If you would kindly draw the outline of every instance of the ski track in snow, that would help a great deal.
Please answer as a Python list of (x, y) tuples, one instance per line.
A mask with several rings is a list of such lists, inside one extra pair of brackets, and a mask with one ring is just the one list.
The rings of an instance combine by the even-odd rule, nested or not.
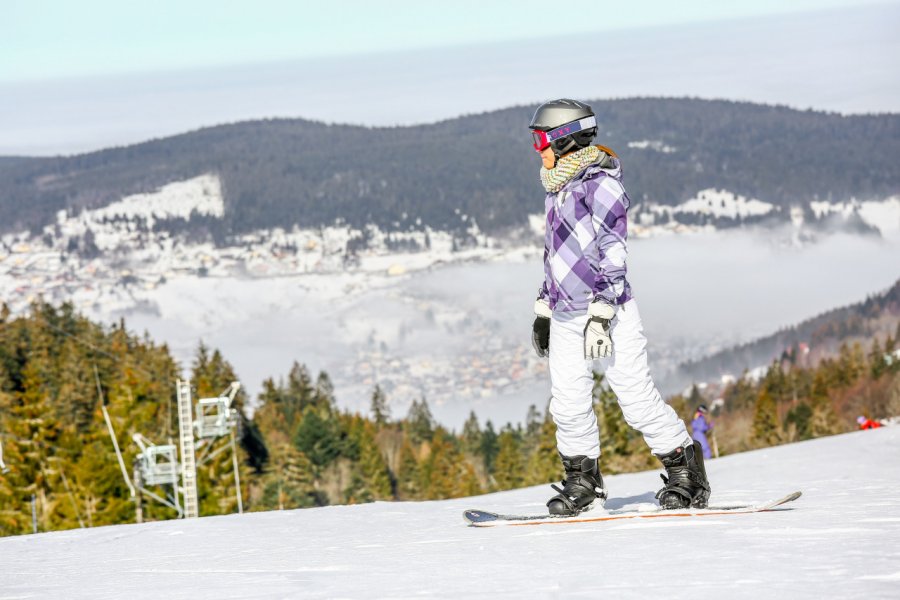
[[(557, 598), (743, 598), (900, 597), (900, 501), (896, 500), (900, 473), (900, 427), (849, 434), (726, 457), (708, 462), (714, 505), (771, 499), (799, 488), (805, 494), (785, 510), (703, 519), (584, 523), (552, 527), (475, 529), (464, 525), (460, 511), (469, 507), (507, 512), (539, 511), (551, 493), (547, 485), (471, 498), (432, 502), (378, 503), (95, 528), (0, 539), (0, 598), (218, 598)], [(615, 508), (646, 503), (648, 493), (660, 484), (655, 471), (607, 477)]]

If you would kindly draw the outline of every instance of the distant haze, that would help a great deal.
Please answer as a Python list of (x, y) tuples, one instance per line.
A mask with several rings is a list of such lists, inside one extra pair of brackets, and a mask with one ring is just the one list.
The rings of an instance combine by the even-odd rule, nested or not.
[(253, 66), (43, 82), (0, 84), (0, 155), (42, 155), (75, 153), (136, 142), (222, 122), (279, 116), (371, 125), (390, 125), (420, 123), (556, 97), (698, 96), (783, 104), (850, 113), (897, 111), (900, 107), (900, 7), (891, 5), (668, 27), (574, 35), (546, 35), (532, 41), (266, 64)]
[[(173, 280), (149, 296), (159, 307), (159, 314), (136, 313), (128, 317), (128, 328), (149, 331), (157, 341), (166, 341), (178, 359), (189, 365), (200, 338), (223, 351), (252, 395), (260, 390), (263, 378), (284, 376), (294, 359), (316, 371), (323, 368), (334, 378), (338, 402), (344, 408), (367, 411), (371, 388), (354, 375), (360, 348), (369, 337), (386, 340), (392, 355), (422, 361), (451, 357), (472, 360), (471, 340), (467, 332), (449, 333), (429, 319), (427, 313), (459, 312), (491, 328), (494, 338), (508, 341), (503, 353), (521, 347), (530, 352), (531, 305), (542, 276), (539, 257), (523, 262), (491, 262), (448, 266), (412, 275), (389, 286), (346, 295), (338, 299), (327, 298), (303, 277), (249, 280), (184, 278)], [(663, 375), (662, 356), (701, 356), (708, 351), (769, 334), (835, 307), (850, 304), (889, 287), (900, 275), (897, 260), (900, 240), (835, 235), (803, 248), (777, 246), (777, 233), (761, 229), (716, 233), (674, 236), (632, 241), (629, 248), (629, 272), (648, 335), (652, 371), (656, 377)], [(451, 388), (443, 399), (429, 398), (436, 418), (446, 425), (459, 428), (470, 410), (497, 423), (522, 420), (530, 403), (543, 407), (550, 393), (547, 377), (538, 377), (534, 385), (513, 394), (457, 398)], [(395, 417), (405, 414), (410, 399), (389, 396)]]

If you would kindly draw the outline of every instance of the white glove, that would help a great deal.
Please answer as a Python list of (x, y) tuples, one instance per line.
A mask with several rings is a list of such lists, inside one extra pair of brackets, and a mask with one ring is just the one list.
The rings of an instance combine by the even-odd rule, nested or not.
[(588, 360), (612, 356), (613, 347), (610, 335), (610, 322), (616, 315), (616, 307), (601, 300), (596, 300), (589, 305), (588, 312), (588, 320), (584, 332), (584, 357)]

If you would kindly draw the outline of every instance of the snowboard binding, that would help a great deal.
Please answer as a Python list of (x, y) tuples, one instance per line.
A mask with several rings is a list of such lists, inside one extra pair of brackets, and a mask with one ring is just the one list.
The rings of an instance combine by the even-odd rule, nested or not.
[(561, 483), (563, 487), (555, 485), (550, 486), (559, 493), (547, 502), (549, 513), (556, 516), (575, 516), (589, 509), (598, 500), (605, 502), (607, 495), (599, 469), (598, 459), (585, 456), (568, 457), (560, 454), (563, 463), (566, 477)]
[(667, 510), (693, 508), (701, 509), (706, 508), (711, 491), (704, 465), (702, 451), (698, 441), (694, 441), (692, 445), (677, 448), (671, 452), (663, 455), (657, 455), (667, 471), (667, 475), (660, 475), (664, 483), (664, 487), (656, 495), (661, 507)]

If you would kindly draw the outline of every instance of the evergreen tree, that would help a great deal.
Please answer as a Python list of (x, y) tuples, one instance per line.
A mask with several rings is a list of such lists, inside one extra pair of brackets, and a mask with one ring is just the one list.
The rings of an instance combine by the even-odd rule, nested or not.
[(264, 479), (261, 506), (267, 509), (292, 509), (320, 505), (324, 503), (321, 495), (316, 493), (314, 486), (313, 467), (308, 458), (289, 443), (275, 448), (269, 470)]
[[(307, 407), (315, 405), (316, 396), (312, 381), (306, 367), (294, 362), (290, 370), (286, 381), (280, 381), (276, 384), (272, 378), (266, 379), (263, 383), (263, 389), (259, 397), (258, 407), (254, 414), (254, 421), (261, 430), (266, 432), (266, 436), (270, 437), (277, 433), (287, 439), (291, 437), (299, 425), (303, 412)], [(276, 444), (281, 442), (273, 438)]]
[(537, 410), (536, 406), (533, 404), (529, 406), (525, 422), (525, 441), (526, 447), (533, 447), (539, 438), (543, 420), (541, 413)]
[(371, 400), (371, 411), (372, 417), (378, 426), (382, 426), (386, 424), (390, 417), (390, 413), (386, 398), (380, 386), (376, 385), (373, 392)]
[(469, 415), (463, 426), (462, 433), (462, 441), (464, 450), (474, 455), (478, 453), (480, 448), (482, 433), (478, 419), (474, 411), (470, 411)]
[(766, 389), (761, 389), (758, 395), (754, 412), (753, 427), (753, 438), (759, 446), (772, 446), (780, 443), (780, 430), (776, 404), (772, 396)]
[(497, 489), (503, 490), (521, 487), (525, 481), (525, 465), (519, 438), (513, 430), (505, 428), (498, 437), (498, 452), (494, 464), (493, 474)]
[(340, 439), (334, 419), (320, 417), (316, 410), (308, 409), (305, 413), (294, 437), (294, 445), (299, 451), (304, 453), (315, 466), (320, 469), (325, 467), (340, 455)]
[(299, 422), (301, 412), (309, 406), (315, 405), (316, 395), (316, 390), (313, 384), (312, 379), (305, 365), (301, 365), (295, 361), (290, 369), (284, 394), (285, 400), (285, 415), (290, 423), (295, 423)]
[(831, 435), (840, 431), (836, 415), (829, 397), (827, 377), (822, 369), (818, 369), (814, 378), (810, 401), (811, 411), (809, 432), (812, 437), (818, 437)]
[(434, 428), (434, 421), (426, 400), (422, 398), (421, 402), (414, 400), (411, 405), (405, 424), (408, 434), (412, 442), (417, 444), (432, 439)]
[(498, 436), (494, 429), (492, 422), (488, 420), (482, 433), (479, 449), (486, 469), (488, 473), (493, 473), (494, 467), (494, 460), (499, 450), (498, 443)]
[(784, 426), (786, 430), (790, 432), (792, 427), (794, 436), (788, 436), (798, 440), (804, 440), (812, 438), (811, 423), (813, 412), (809, 405), (805, 401), (790, 410), (786, 416)]
[(561, 464), (557, 450), (556, 433), (556, 427), (548, 410), (542, 422), (537, 444), (529, 457), (527, 469), (527, 483), (532, 484), (549, 483), (559, 480), (561, 471)]
[(850, 347), (845, 342), (841, 344), (835, 368), (831, 372), (832, 377), (830, 382), (834, 388), (846, 388), (853, 384), (858, 378), (864, 369), (865, 359), (861, 347), (857, 343)]
[(888, 397), (886, 407), (886, 413), (891, 416), (900, 416), (900, 372), (895, 372), (891, 379), (891, 383), (888, 390)]
[(387, 466), (385, 459), (376, 445), (373, 438), (363, 448), (360, 464), (363, 476), (372, 499), (377, 500), (386, 500), (392, 498), (392, 487), (391, 475)]
[(735, 409), (750, 407), (755, 405), (756, 399), (756, 393), (753, 386), (748, 377), (748, 373), (745, 369), (741, 377), (727, 387), (723, 394), (723, 399), (726, 405)]
[(873, 339), (873, 341), (869, 356), (869, 363), (871, 376), (876, 379), (886, 372), (888, 367), (887, 362), (885, 359), (885, 353), (877, 337)]
[(776, 403), (786, 400), (790, 395), (790, 386), (787, 378), (779, 362), (775, 360), (769, 367), (762, 381), (761, 386), (773, 399)]
[[(42, 532), (67, 525), (53, 519), (53, 508), (57, 503), (54, 487), (55, 481), (48, 469), (48, 458), (52, 457), (56, 448), (56, 443), (61, 434), (61, 428), (44, 382), (48, 379), (44, 369), (49, 368), (47, 349), (40, 340), (41, 335), (35, 327), (33, 342), (35, 346), (21, 371), (20, 387), (6, 423), (10, 436), (14, 442), (10, 458), (15, 460), (15, 469), (6, 475), (19, 495), (19, 503), (33, 494), (38, 498), (39, 527)], [(27, 505), (19, 504), (20, 517), (10, 520), (20, 527), (30, 521)]]
[(391, 499), (392, 495), (391, 477), (383, 456), (375, 441), (373, 424), (369, 422), (363, 422), (358, 434), (359, 455), (354, 469), (350, 486), (344, 490), (345, 501), (350, 503), (369, 502), (375, 500)]
[(315, 402), (320, 411), (330, 412), (334, 410), (335, 405), (334, 388), (329, 376), (324, 372), (320, 372), (316, 380), (315, 393)]
[(482, 492), (472, 465), (464, 460), (453, 438), (443, 428), (437, 427), (430, 445), (430, 451), (427, 457), (420, 466), (420, 478), (423, 488), (423, 495), (425, 499), (451, 498), (472, 495)]
[[(0, 442), (3, 446), (4, 458), (8, 471), (0, 474), (0, 536), (12, 535), (26, 532), (30, 523), (30, 516), (26, 508), (30, 494), (25, 488), (28, 483), (27, 477), (19, 476), (25, 460), (21, 453), (21, 447), (12, 436), (12, 430), (10, 419), (14, 403), (19, 403), (12, 396), (0, 390)], [(0, 377), (0, 382), (6, 379)], [(3, 375), (1, 366), (0, 375)]]
[(413, 449), (408, 441), (404, 441), (400, 451), (399, 466), (397, 477), (397, 494), (400, 499), (416, 499), (420, 498), (422, 493), (421, 476), (418, 463)]

